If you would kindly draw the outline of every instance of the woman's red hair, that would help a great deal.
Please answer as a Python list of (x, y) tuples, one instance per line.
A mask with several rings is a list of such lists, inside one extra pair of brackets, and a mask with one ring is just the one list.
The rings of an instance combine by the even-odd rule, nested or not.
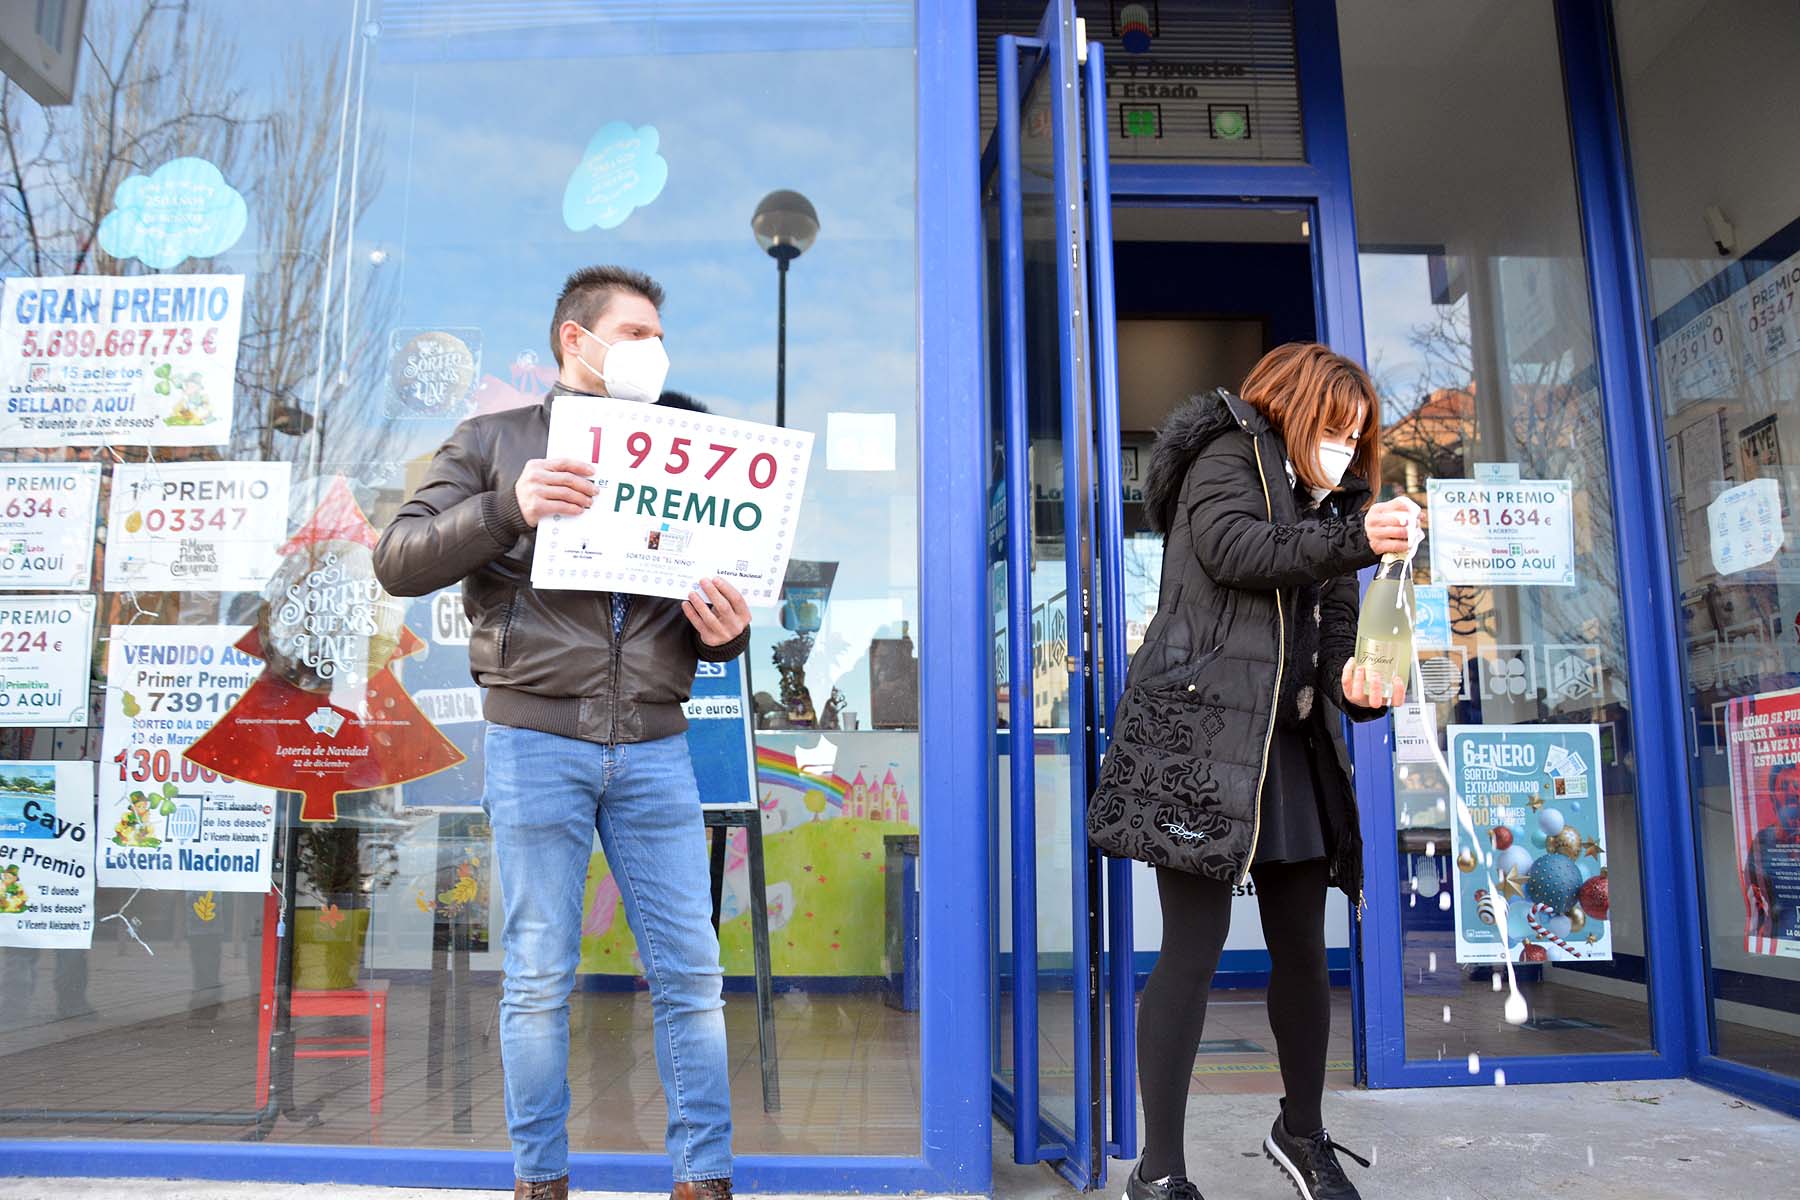
[(1327, 488), (1330, 482), (1319, 475), (1317, 448), (1325, 432), (1356, 430), (1355, 454), (1349, 470), (1367, 481), (1372, 492), (1379, 488), (1380, 455), (1379, 432), (1379, 400), (1373, 382), (1360, 365), (1320, 344), (1295, 342), (1276, 347), (1260, 360), (1242, 383), (1241, 397), (1267, 419), (1284, 443), (1297, 478), (1309, 488)]

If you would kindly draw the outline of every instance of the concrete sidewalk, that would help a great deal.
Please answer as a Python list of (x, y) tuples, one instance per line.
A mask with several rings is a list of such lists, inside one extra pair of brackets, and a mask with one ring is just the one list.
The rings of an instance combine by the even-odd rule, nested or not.
[[(1707, 1195), (1746, 1198), (1800, 1195), (1800, 1123), (1690, 1082), (1656, 1082), (1468, 1089), (1333, 1093), (1325, 1110), (1335, 1139), (1376, 1160), (1372, 1171), (1346, 1166), (1368, 1200), (1520, 1200), (1527, 1197), (1567, 1197), (1571, 1200), (1686, 1200)], [(1194, 1096), (1189, 1105), (1188, 1170), (1211, 1200), (1290, 1200), (1294, 1192), (1260, 1154), (1260, 1141), (1273, 1117), (1272, 1100), (1253, 1096)], [(0, 1179), (0, 1200), (431, 1200), (504, 1194), (310, 1185), (202, 1184), (145, 1180), (66, 1180)], [(1072, 1200), (1073, 1193), (1047, 1168), (1012, 1165), (1010, 1133), (997, 1129), (995, 1195), (1010, 1200)], [(1105, 1194), (1117, 1195), (1127, 1167), (1116, 1163)]]

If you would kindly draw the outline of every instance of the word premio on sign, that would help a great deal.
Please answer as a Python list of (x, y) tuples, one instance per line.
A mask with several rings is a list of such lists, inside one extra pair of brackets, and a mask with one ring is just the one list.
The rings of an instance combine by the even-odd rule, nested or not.
[(21, 447), (122, 444), (157, 446), (224, 446), (230, 439), (242, 310), (242, 275), (156, 275), (124, 277), (86, 276), (7, 279), (0, 300), (0, 446)]
[(1513, 585), (1573, 586), (1576, 582), (1570, 480), (1501, 480), (1431, 479), (1427, 482), (1432, 576), (1435, 583), (1484, 586)]
[(776, 603), (791, 548), (813, 443), (812, 433), (606, 398), (560, 396), (552, 409), (547, 456), (592, 463), (598, 492), (591, 507), (581, 515), (547, 518), (539, 527), (532, 579), (535, 586), (552, 589), (613, 591), (684, 599), (702, 578), (719, 577), (732, 583), (753, 606)]

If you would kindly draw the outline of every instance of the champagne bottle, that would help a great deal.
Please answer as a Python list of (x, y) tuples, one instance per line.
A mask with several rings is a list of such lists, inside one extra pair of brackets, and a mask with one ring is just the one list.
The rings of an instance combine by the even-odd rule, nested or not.
[(1412, 618), (1414, 598), (1410, 554), (1390, 553), (1383, 556), (1361, 606), (1355, 654), (1356, 665), (1368, 671), (1370, 685), (1391, 694), (1396, 685), (1406, 683), (1411, 671), (1413, 637)]

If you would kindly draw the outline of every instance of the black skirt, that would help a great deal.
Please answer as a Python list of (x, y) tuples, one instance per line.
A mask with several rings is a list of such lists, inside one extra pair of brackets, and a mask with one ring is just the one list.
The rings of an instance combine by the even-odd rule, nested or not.
[(1296, 863), (1328, 857), (1320, 805), (1321, 785), (1316, 773), (1315, 758), (1306, 729), (1278, 725), (1272, 738), (1262, 792), (1260, 825), (1253, 863), (1278, 862)]

